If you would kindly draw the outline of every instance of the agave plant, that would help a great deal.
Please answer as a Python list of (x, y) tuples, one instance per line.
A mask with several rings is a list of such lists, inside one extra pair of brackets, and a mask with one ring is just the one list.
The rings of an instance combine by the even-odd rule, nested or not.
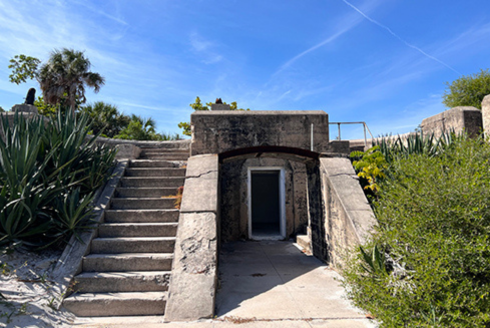
[(101, 147), (95, 145), (95, 137), (88, 137), (88, 118), (82, 115), (79, 119), (68, 110), (65, 117), (60, 111), (53, 120), (45, 122), (41, 117), (27, 119), (16, 113), (12, 125), (6, 117), (1, 116), (1, 126), (5, 134), (4, 139), (0, 139), (0, 247), (15, 244), (20, 244), (30, 247), (45, 247), (59, 241), (65, 241), (79, 229), (89, 226), (92, 196), (94, 191), (105, 183), (115, 163), (115, 150)]

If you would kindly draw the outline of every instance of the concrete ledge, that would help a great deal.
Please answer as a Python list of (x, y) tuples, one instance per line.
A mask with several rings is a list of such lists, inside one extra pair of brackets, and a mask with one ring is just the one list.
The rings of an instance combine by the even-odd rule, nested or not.
[(217, 155), (202, 155), (189, 158), (187, 165), (187, 175), (184, 187), (184, 191), (175, 247), (173, 266), (165, 315), (165, 321), (192, 321), (205, 318), (210, 318), (214, 317), (215, 298), (217, 279), (218, 242), (217, 237), (218, 215), (218, 195), (219, 177), (218, 172), (219, 164)]
[(353, 245), (362, 244), (367, 240), (376, 222), (374, 214), (368, 202), (360, 185), (356, 174), (349, 159), (343, 158), (320, 158), (321, 166), (320, 169), (325, 190), (326, 218), (326, 227), (327, 241), (329, 248), (330, 257), (334, 266), (342, 265), (342, 252)]
[[(51, 275), (51, 279), (55, 284), (53, 287), (60, 297), (56, 302), (56, 308), (60, 308), (64, 297), (68, 296), (69, 292), (68, 288), (74, 276), (81, 272), (83, 256), (87, 255), (90, 251), (91, 240), (97, 235), (98, 228), (80, 234), (80, 239), (76, 239), (74, 235), (70, 240)], [(105, 208), (109, 205), (111, 199), (128, 164), (127, 160), (118, 163), (113, 172), (113, 176), (105, 185), (95, 203), (94, 209), (95, 215), (94, 220), (99, 224), (103, 222), (104, 212)]]

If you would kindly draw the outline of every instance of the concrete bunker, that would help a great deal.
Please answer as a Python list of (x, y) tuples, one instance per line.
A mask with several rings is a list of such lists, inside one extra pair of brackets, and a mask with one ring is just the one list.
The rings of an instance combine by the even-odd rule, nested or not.
[(312, 254), (324, 262), (335, 264), (342, 263), (339, 255), (344, 249), (362, 241), (374, 222), (374, 217), (346, 153), (339, 153), (339, 144), (329, 142), (328, 115), (322, 111), (231, 111), (219, 110), (196, 112), (191, 115), (192, 138), (180, 215), (166, 315), (167, 321), (191, 320), (213, 317), (217, 282), (217, 271), (219, 247), (222, 242), (255, 239), (288, 239), (299, 234), (306, 234)]

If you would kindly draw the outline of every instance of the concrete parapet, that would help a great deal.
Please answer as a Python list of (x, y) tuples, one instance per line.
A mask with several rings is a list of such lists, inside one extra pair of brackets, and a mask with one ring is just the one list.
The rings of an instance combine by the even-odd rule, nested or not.
[(485, 96), (482, 102), (482, 107), (481, 111), (482, 115), (483, 128), (484, 134), (486, 139), (489, 139), (490, 131), (490, 95), (486, 95), (488, 96)]
[(429, 134), (434, 133), (435, 136), (439, 136), (444, 132), (449, 132), (454, 130), (454, 132), (459, 133), (466, 131), (470, 137), (474, 137), (480, 134), (483, 128), (482, 119), (482, 112), (477, 108), (469, 106), (459, 106), (451, 109), (425, 119), (421, 122), (421, 128), (424, 134)]
[(268, 146), (285, 147), (309, 150), (316, 152), (325, 152), (328, 148), (329, 137), (328, 116), (324, 111), (196, 111), (191, 116), (191, 127), (193, 132), (191, 146), (191, 155), (208, 154), (219, 154), (241, 148)]
[(218, 237), (217, 239), (219, 207), (218, 203), (219, 181), (219, 160), (218, 155), (203, 155), (190, 157), (187, 164), (187, 169), (178, 228), (169, 293), (165, 314), (165, 321), (192, 321), (204, 318), (210, 318), (214, 317), (215, 299), (217, 281)]
[(323, 189), (326, 212), (325, 226), (326, 242), (328, 249), (330, 262), (334, 266), (338, 266), (342, 264), (342, 255), (345, 250), (355, 245), (364, 243), (368, 237), (376, 221), (374, 214), (368, 202), (360, 185), (356, 174), (349, 159), (345, 158), (320, 158), (320, 172), (322, 179)]

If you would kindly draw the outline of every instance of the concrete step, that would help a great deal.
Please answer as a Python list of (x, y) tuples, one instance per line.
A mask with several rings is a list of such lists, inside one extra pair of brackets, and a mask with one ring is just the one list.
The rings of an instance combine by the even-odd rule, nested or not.
[(303, 252), (307, 255), (312, 255), (312, 253), (310, 239), (308, 236), (309, 235), (297, 235), (296, 238), (296, 242), (303, 250)]
[(120, 186), (123, 187), (179, 187), (184, 185), (184, 177), (146, 177), (144, 178), (140, 177), (122, 177), (120, 181), (121, 182)]
[(104, 213), (104, 221), (107, 223), (127, 223), (150, 222), (178, 222), (179, 213), (180, 213), (178, 209), (147, 209), (145, 210), (106, 210)]
[(156, 153), (154, 154), (141, 155), (140, 154), (139, 159), (143, 159), (162, 160), (174, 160), (172, 161), (180, 160), (185, 161), (189, 158), (189, 154), (165, 154), (161, 153), (157, 154)]
[(171, 271), (172, 266), (173, 254), (169, 253), (124, 253), (120, 254), (91, 254), (83, 258), (83, 272), (118, 272), (133, 271), (136, 269), (144, 271)]
[(135, 167), (160, 167), (177, 168), (181, 166), (178, 162), (173, 161), (157, 160), (141, 159), (137, 159), (139, 160), (132, 160), (128, 163), (130, 168)]
[(120, 316), (155, 315), (163, 315), (167, 299), (167, 292), (130, 292), (126, 293), (92, 293), (74, 294), (64, 300), (63, 305), (66, 309), (72, 312), (77, 316), (81, 317)]
[(116, 238), (96, 238), (92, 240), (91, 249), (91, 254), (107, 254), (130, 253), (173, 253), (175, 241), (175, 237), (120, 237)]
[(166, 154), (185, 154), (189, 155), (190, 153), (190, 149), (167, 149), (149, 148), (141, 148), (141, 154), (157, 154), (161, 153)]
[(102, 238), (115, 237), (175, 237), (176, 235), (178, 223), (104, 223), (99, 226), (98, 236)]
[(169, 198), (115, 198), (111, 200), (111, 209), (170, 209), (175, 208), (175, 200), (174, 196)]
[(149, 176), (154, 177), (160, 177), (164, 176), (171, 177), (169, 176), (175, 177), (173, 176), (181, 177), (185, 176), (186, 170), (185, 168), (127, 168), (125, 172), (125, 176), (139, 177), (137, 176), (145, 177)]
[(140, 292), (163, 291), (168, 290), (170, 275), (170, 271), (162, 271), (136, 272), (84, 272), (74, 277), (75, 282), (76, 280), (75, 291), (86, 293), (127, 292)]
[(159, 198), (165, 196), (176, 196), (178, 188), (172, 187), (156, 188), (158, 187), (148, 188), (138, 187), (140, 188), (116, 188), (116, 197), (121, 198)]

